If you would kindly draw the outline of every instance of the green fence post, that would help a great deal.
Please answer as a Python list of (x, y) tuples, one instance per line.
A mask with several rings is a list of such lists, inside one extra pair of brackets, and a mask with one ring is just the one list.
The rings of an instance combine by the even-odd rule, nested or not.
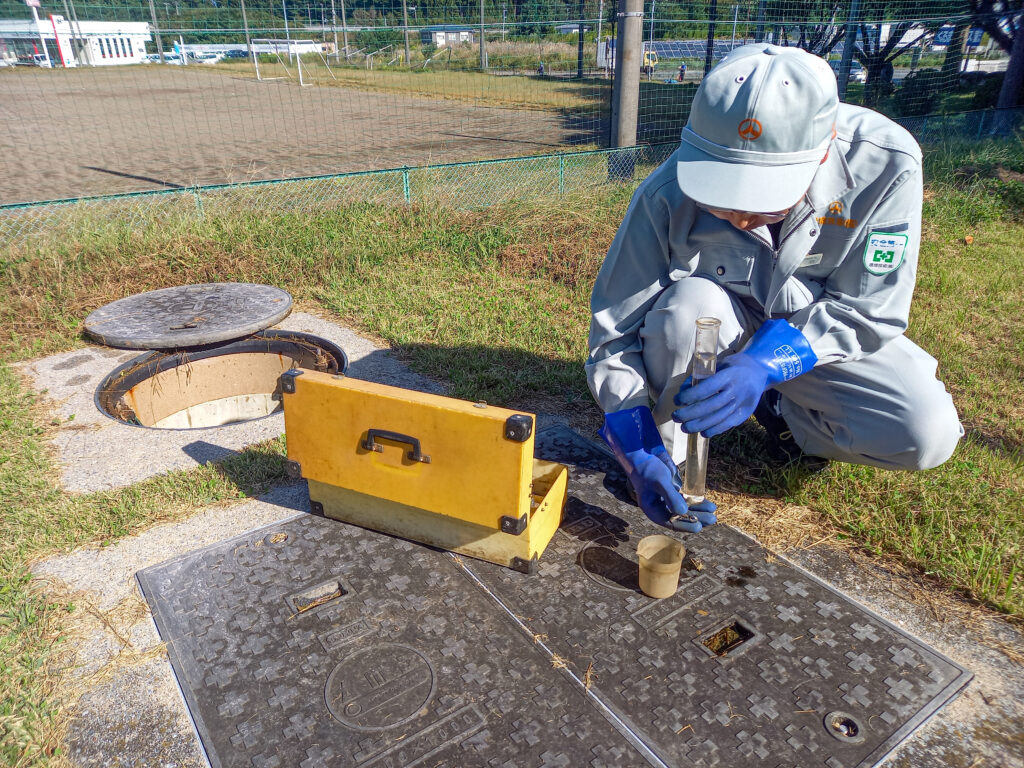
[(404, 167), (402, 172), (403, 184), (403, 192), (406, 203), (411, 203), (410, 177), (408, 167)]
[(564, 155), (559, 154), (559, 196), (564, 195), (564, 181), (565, 159)]
[(200, 191), (198, 186), (194, 186), (192, 190), (196, 201), (196, 205), (199, 217), (203, 219), (204, 213), (203, 206)]

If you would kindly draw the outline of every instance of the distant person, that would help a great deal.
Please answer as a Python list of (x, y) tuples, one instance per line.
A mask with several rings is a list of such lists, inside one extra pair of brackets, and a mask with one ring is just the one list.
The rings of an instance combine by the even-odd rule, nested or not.
[[(940, 465), (951, 456), (963, 432), (953, 401), (936, 374), (937, 361), (905, 336), (918, 265), (922, 202), (922, 157), (917, 143), (907, 131), (876, 111), (839, 102), (835, 76), (826, 61), (797, 48), (755, 44), (731, 51), (698, 86), (678, 150), (639, 186), (593, 286), (587, 374), (591, 390), (606, 416), (600, 433), (625, 468), (641, 509), (654, 523), (692, 533), (715, 521), (715, 505), (706, 499), (689, 506), (677, 488), (678, 464), (685, 460), (688, 432), (714, 437), (755, 417), (769, 434), (768, 452), (783, 460), (799, 461), (803, 455), (898, 470), (922, 470)], [(721, 321), (718, 372), (694, 385), (689, 378), (696, 318), (713, 315)]]
[(543, 62), (540, 62), (538, 67), (537, 74), (542, 77), (545, 75), (545, 67)]
[(687, 68), (685, 62), (681, 63), (678, 70), (677, 81), (681, 83), (684, 82), (685, 77)]

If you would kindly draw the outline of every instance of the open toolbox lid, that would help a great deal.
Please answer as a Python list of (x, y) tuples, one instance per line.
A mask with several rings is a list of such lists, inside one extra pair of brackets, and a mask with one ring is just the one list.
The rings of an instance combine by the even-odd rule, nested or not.
[(292, 298), (286, 291), (273, 286), (244, 283), (207, 283), (161, 289), (133, 295), (117, 300), (95, 310), (87, 316), (84, 325), (86, 332), (99, 343), (113, 347), (133, 349), (183, 349), (233, 341), (269, 328), (287, 317), (292, 308)]
[(497, 407), (316, 372), (288, 372), (282, 376), (289, 459), (299, 464), (303, 478), (499, 530), (504, 520), (527, 520), (533, 503), (534, 441), (533, 416)]

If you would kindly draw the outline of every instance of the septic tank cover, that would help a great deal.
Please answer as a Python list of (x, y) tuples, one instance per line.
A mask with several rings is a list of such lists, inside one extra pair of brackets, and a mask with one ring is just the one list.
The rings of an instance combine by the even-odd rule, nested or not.
[(286, 291), (273, 286), (243, 283), (207, 283), (162, 289), (134, 295), (110, 303), (92, 312), (85, 320), (85, 331), (103, 345), (134, 349), (177, 349), (234, 340), (267, 328), (283, 320), (291, 312), (292, 298)]

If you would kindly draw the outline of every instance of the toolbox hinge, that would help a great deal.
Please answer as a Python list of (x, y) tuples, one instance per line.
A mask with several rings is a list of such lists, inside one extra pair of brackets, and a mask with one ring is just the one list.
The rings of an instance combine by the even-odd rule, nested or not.
[(513, 556), (510, 567), (514, 570), (529, 575), (534, 575), (537, 571), (537, 567), (538, 559), (536, 553), (528, 560)]
[(280, 375), (281, 392), (291, 394), (295, 393), (295, 378), (303, 374), (302, 370), (293, 368), (286, 371)]
[(518, 518), (507, 516), (502, 516), (500, 520), (500, 528), (503, 533), (515, 535), (520, 535), (526, 530), (528, 522), (528, 515), (525, 514)]
[(504, 433), (505, 438), (517, 442), (524, 442), (531, 436), (533, 429), (533, 420), (531, 416), (520, 414), (515, 414), (506, 419)]

